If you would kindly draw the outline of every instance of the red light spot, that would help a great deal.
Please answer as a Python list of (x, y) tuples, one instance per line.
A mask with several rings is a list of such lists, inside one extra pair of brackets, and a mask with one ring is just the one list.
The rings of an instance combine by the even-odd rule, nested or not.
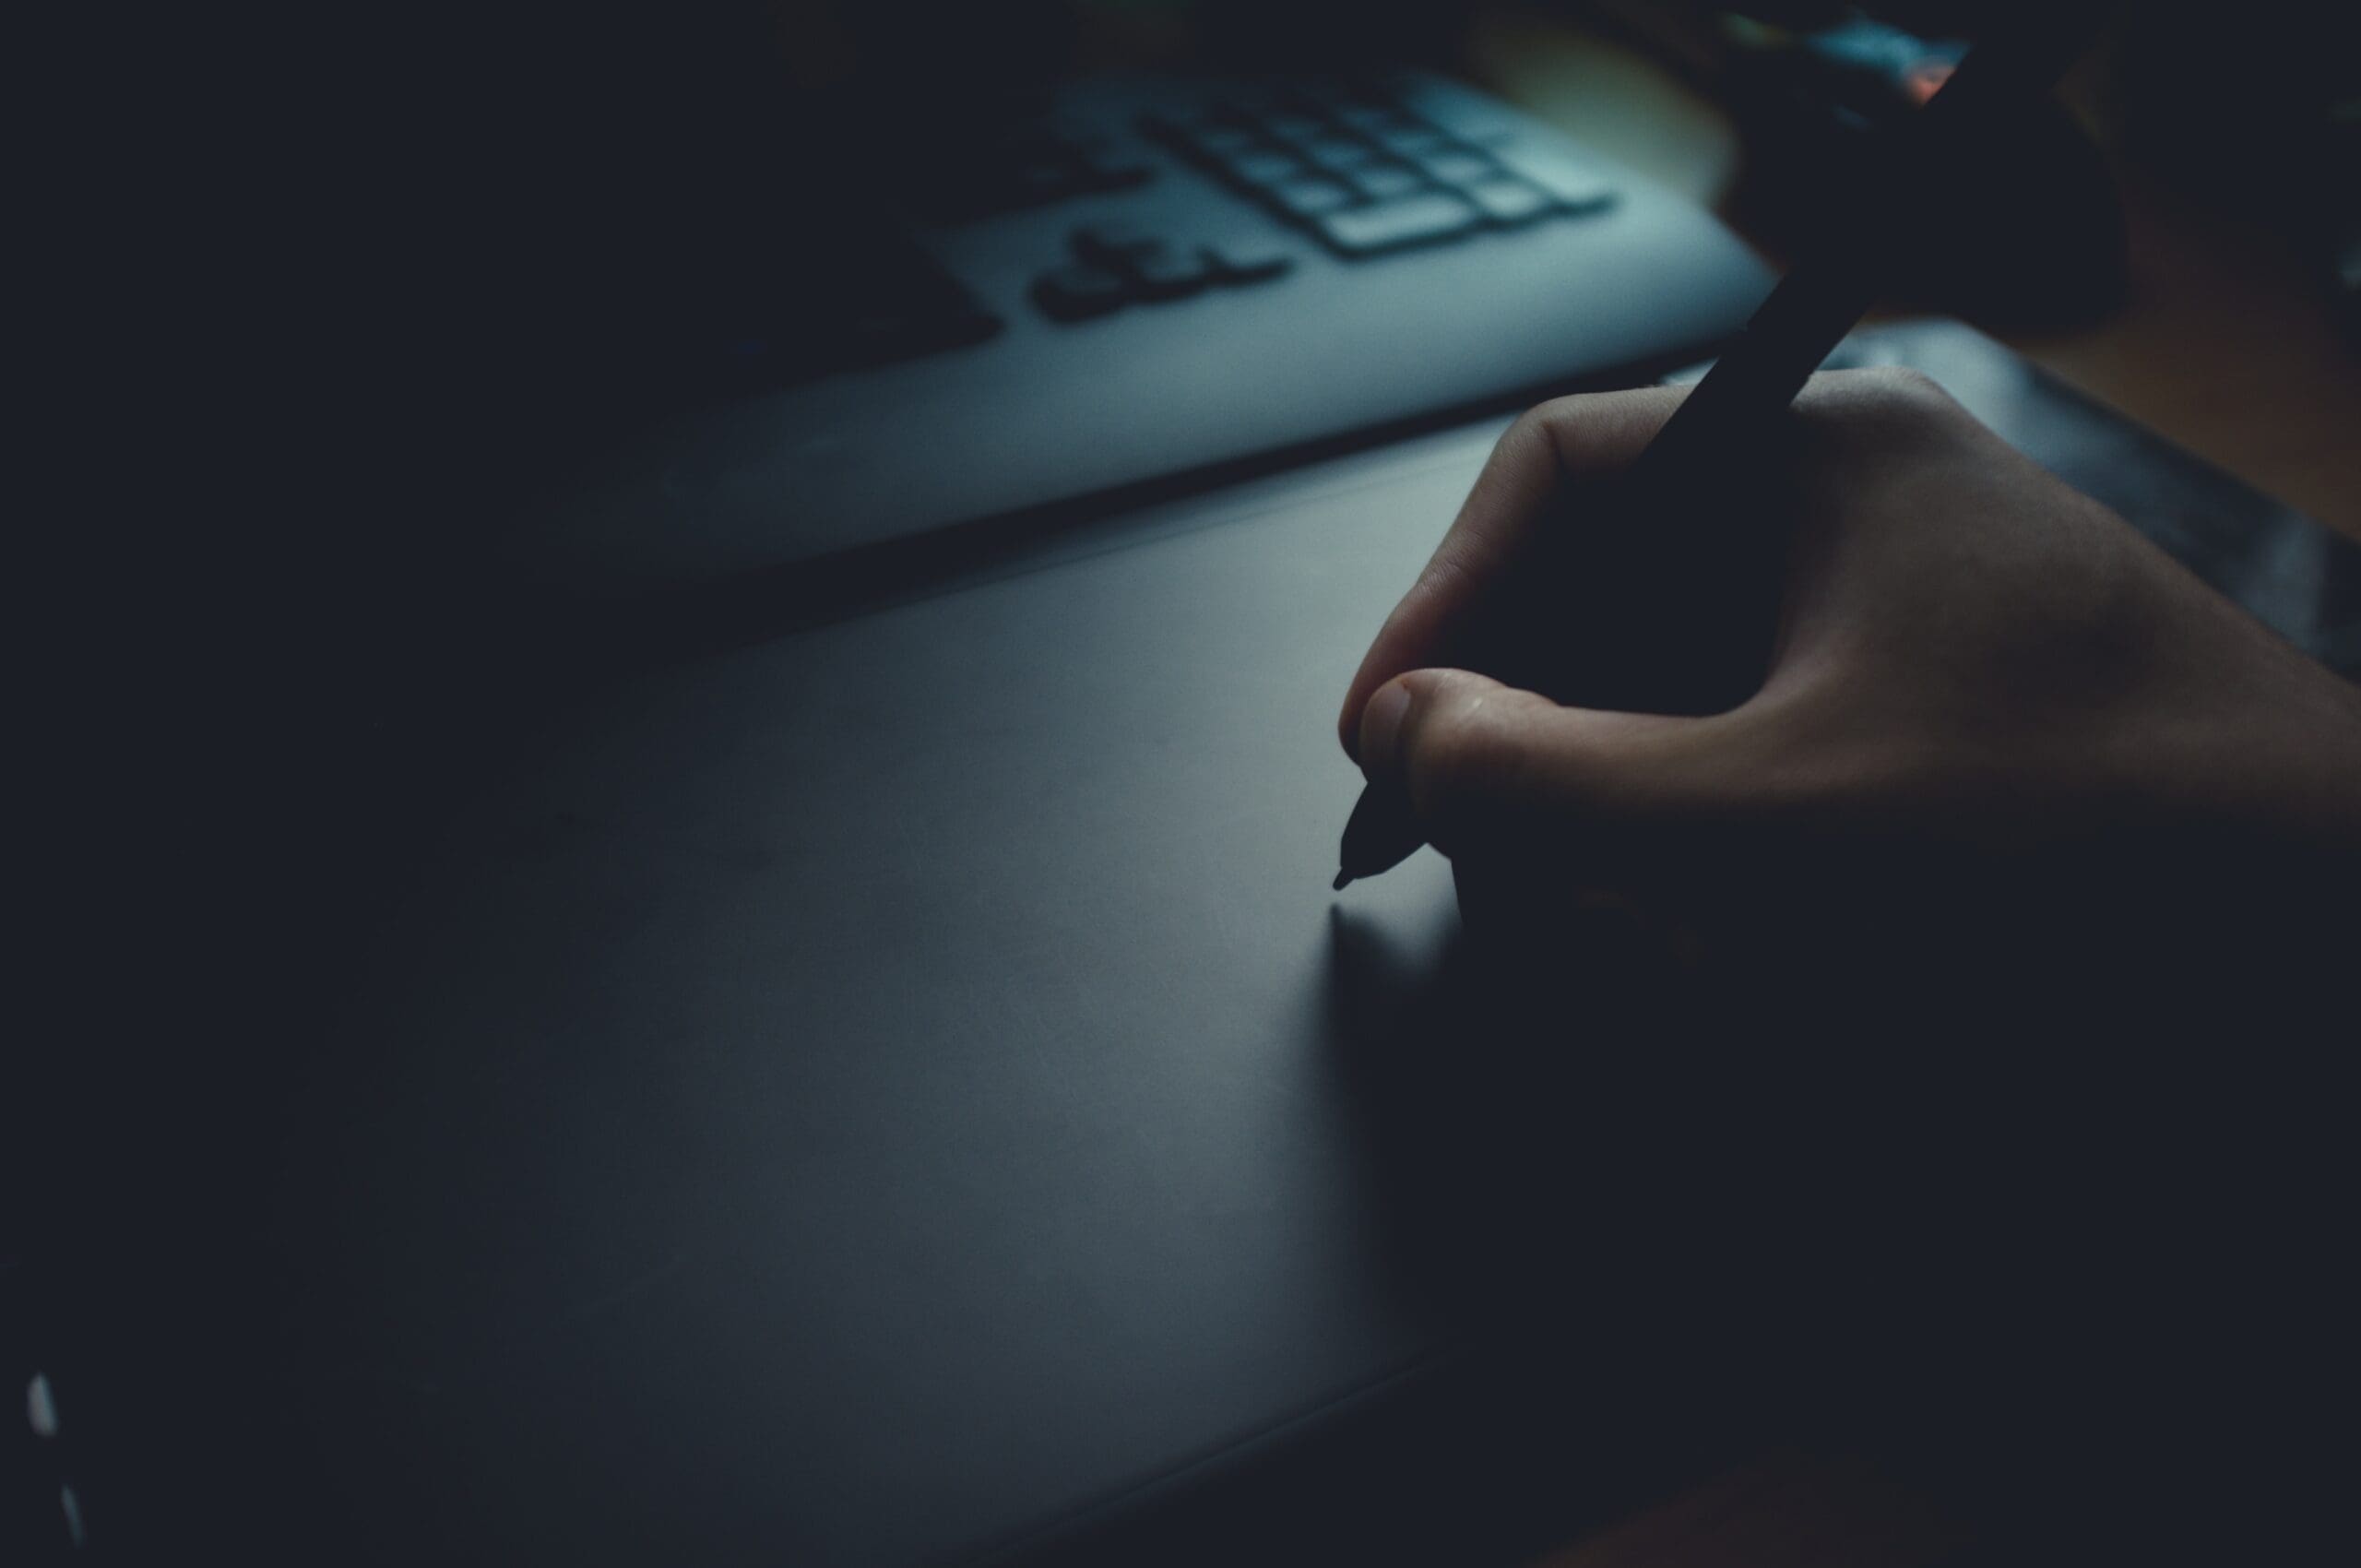
[(1926, 61), (1914, 65), (1905, 76), (1904, 84), (1916, 102), (1922, 105), (1931, 99), (1951, 76), (1953, 68), (1951, 63), (1940, 61)]

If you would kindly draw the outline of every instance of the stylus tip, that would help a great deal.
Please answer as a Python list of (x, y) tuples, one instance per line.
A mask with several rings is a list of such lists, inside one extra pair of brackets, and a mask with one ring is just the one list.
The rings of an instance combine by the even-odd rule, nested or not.
[(1356, 879), (1350, 873), (1341, 870), (1336, 874), (1332, 885), (1332, 889), (1340, 891)]

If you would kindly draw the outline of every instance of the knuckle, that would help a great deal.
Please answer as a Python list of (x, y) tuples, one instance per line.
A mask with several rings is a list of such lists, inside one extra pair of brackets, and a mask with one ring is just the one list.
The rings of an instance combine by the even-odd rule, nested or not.
[(1522, 752), (1508, 695), (1499, 687), (1474, 689), (1456, 683), (1436, 694), (1418, 721), (1410, 753), (1408, 787), (1419, 812), (1448, 819), (1461, 819), (1479, 799), (1497, 795), (1519, 766)]
[(1943, 387), (1922, 371), (1908, 366), (1878, 366), (1814, 374), (1794, 407), (1794, 414), (1810, 443), (1828, 453), (1873, 448), (1891, 450), (1952, 435), (1969, 416)]
[(1856, 373), (1880, 404), (1922, 410), (1952, 406), (1950, 396), (1934, 378), (1915, 366), (1889, 365), (1867, 368)]
[(1548, 457), (1552, 464), (1560, 465), (1560, 439), (1579, 423), (1582, 414), (1578, 398), (1561, 397), (1529, 407), (1516, 418), (1496, 445), (1495, 453), (1505, 457), (1536, 451)]
[(1526, 409), (1519, 417), (1512, 429), (1521, 429), (1528, 435), (1543, 434), (1579, 422), (1598, 401), (1596, 394), (1567, 394), (1544, 400)]
[(1799, 405), (1809, 412), (1824, 413), (1841, 419), (1938, 419), (1956, 413), (1960, 406), (1934, 378), (1913, 366), (1887, 365), (1821, 373), (1813, 376)]
[(1635, 456), (1687, 394), (1687, 387), (1659, 386), (1565, 395), (1536, 405), (1524, 411), (1502, 439), (1502, 448), (1517, 442), (1542, 454), (1561, 476), (1578, 476), (1620, 466)]
[(1507, 445), (1534, 439), (1554, 420), (1565, 417), (1568, 399), (1561, 398), (1529, 406), (1518, 415), (1502, 436), (1500, 445)]

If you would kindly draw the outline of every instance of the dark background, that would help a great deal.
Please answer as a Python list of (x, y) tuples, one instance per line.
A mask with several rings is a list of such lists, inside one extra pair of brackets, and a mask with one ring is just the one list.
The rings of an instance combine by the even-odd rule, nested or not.
[[(250, 1415), (219, 1399), (240, 1347), (208, 1283), (244, 1267), (238, 1216), (270, 1174), (244, 1128), (268, 1118), (274, 1084), (328, 1035), (350, 964), (446, 803), (577, 674), (550, 628), (564, 616), (490, 565), (486, 542), (540, 476), (676, 391), (645, 374), (746, 202), (809, 202), (817, 230), (910, 145), (1017, 105), (1065, 69), (1143, 61), (1330, 62), (1343, 53), (1450, 61), (1470, 7), (1217, 4), (1077, 12), (1050, 5), (760, 6), (381, 6), (250, 10), (50, 9), (30, 21), (12, 69), (27, 127), (13, 208), (21, 256), (13, 592), (24, 978), (7, 1097), (28, 1134), (11, 1142), (6, 1290), (28, 1342), (145, 1360), (174, 1432), (234, 1447)], [(2268, 111), (2356, 58), (2301, 6), (2139, 6), (2160, 130), (2188, 174), (2271, 202), (2276, 183), (2236, 156), (2270, 132)], [(1900, 20), (1947, 21), (1977, 6), (1882, 6)], [(2207, 97), (2175, 98), (2188, 60), (2213, 72)]]

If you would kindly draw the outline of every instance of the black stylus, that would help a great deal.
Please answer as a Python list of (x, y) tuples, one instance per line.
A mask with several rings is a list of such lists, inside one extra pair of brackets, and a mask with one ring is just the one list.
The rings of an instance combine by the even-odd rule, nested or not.
[[(1851, 224), (1783, 279), (1620, 480), (1616, 527), (1586, 527), (1581, 576), (1617, 593), (1613, 636), (1595, 650), (1615, 668), (1590, 672), (1597, 689), (1586, 705), (1667, 713), (1712, 713), (1738, 706), (1760, 687), (1776, 610), (1775, 587), (1786, 539), (1741, 508), (1704, 504), (1709, 489), (1728, 494), (1731, 475), (1755, 467), (1800, 387), (1866, 312), (1928, 208), (1939, 200), (1940, 151), (1971, 148), (1987, 130), (2046, 95), (2112, 10), (2112, 0), (2062, 3), (2018, 6), (2010, 21), (1971, 50), (1928, 104), (1884, 136), (1870, 166), (1879, 177)], [(1392, 868), (1424, 843), (1424, 832), (1401, 791), (1373, 784), (1364, 789), (1343, 834), (1335, 888)], [(1658, 583), (1676, 575), (1679, 595), (1640, 613), (1630, 601), (1652, 584), (1631, 567), (1643, 564)]]

